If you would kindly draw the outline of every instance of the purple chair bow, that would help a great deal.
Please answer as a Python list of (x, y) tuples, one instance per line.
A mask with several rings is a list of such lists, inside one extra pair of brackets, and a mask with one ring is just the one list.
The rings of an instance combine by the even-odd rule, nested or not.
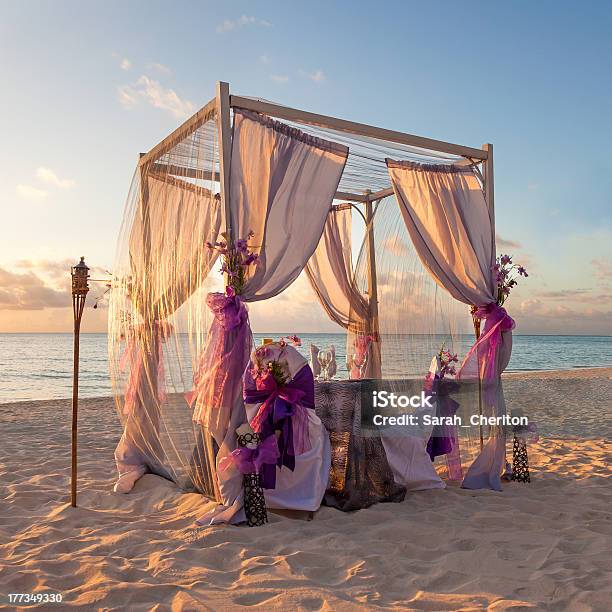
[(284, 466), (293, 471), (295, 467), (295, 457), (311, 449), (308, 431), (308, 409), (314, 409), (314, 381), (311, 369), (306, 364), (292, 379), (280, 387), (270, 372), (255, 378), (249, 369), (244, 374), (244, 401), (250, 404), (262, 403), (251, 423), (253, 430), (261, 434), (264, 443), (271, 439), (277, 442), (278, 455), (275, 465), (267, 463), (262, 465), (260, 471), (264, 488), (273, 489), (276, 483), (276, 466), (280, 467)]

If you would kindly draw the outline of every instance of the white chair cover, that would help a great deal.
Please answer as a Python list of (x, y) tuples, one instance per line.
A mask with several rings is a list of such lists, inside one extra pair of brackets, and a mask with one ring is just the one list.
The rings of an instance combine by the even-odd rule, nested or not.
[[(310, 450), (295, 457), (295, 470), (292, 471), (285, 467), (276, 470), (276, 488), (264, 490), (267, 507), (277, 509), (286, 509), (315, 511), (319, 508), (328, 485), (331, 455), (329, 436), (320, 419), (312, 409), (308, 409)], [(265, 361), (282, 359), (287, 361), (292, 379), (303, 367), (309, 367), (305, 358), (292, 346), (281, 347), (275, 343), (267, 345), (268, 353)], [(247, 417), (251, 422), (262, 404), (246, 404)]]

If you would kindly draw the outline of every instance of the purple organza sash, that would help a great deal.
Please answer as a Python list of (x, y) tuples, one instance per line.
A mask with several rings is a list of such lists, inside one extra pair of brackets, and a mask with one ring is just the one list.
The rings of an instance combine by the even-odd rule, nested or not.
[[(483, 385), (484, 408), (495, 416), (500, 416), (505, 407), (501, 398), (501, 374), (509, 358), (511, 344), (505, 345), (504, 334), (515, 328), (515, 322), (502, 307), (495, 303), (491, 303), (476, 310), (474, 314), (476, 318), (485, 319), (484, 329), (479, 338), (465, 358), (457, 375), (457, 380), (481, 380)], [(505, 437), (501, 429), (496, 427), (492, 429), (492, 433), (479, 454), (470, 466), (462, 483), (463, 488), (473, 489), (488, 488), (498, 491), (502, 490), (500, 475), (503, 469), (505, 452)]]
[(232, 453), (220, 460), (218, 466), (219, 470), (223, 471), (229, 468), (233, 464), (243, 474), (249, 474), (261, 471), (264, 465), (273, 465), (275, 468), (279, 453), (278, 446), (274, 436), (270, 436), (264, 440), (255, 448), (243, 447), (235, 449)]
[(247, 365), (251, 347), (251, 334), (246, 307), (238, 296), (219, 293), (209, 293), (205, 301), (213, 313), (214, 318), (210, 328), (206, 347), (200, 358), (194, 377), (194, 389), (184, 395), (190, 407), (194, 405), (193, 420), (208, 428), (219, 445), (225, 435), (236, 398), (240, 397), (240, 388), (243, 374)]
[[(261, 434), (265, 442), (268, 438), (277, 439), (278, 457), (275, 465), (264, 464), (260, 471), (263, 487), (270, 489), (275, 487), (276, 477), (276, 464), (280, 467), (285, 466), (291, 470), (295, 470), (295, 457), (309, 451), (311, 447), (308, 430), (308, 409), (314, 409), (314, 381), (311, 369), (305, 365), (291, 380), (280, 388), (271, 374), (254, 379), (250, 371), (245, 372), (244, 381), (244, 401), (251, 404), (262, 403), (251, 423), (253, 430)], [(279, 432), (278, 439), (274, 433)]]
[[(149, 351), (146, 341), (146, 330), (144, 324), (129, 328), (124, 352), (120, 360), (119, 366), (120, 372), (124, 373), (128, 365), (130, 371), (125, 392), (123, 415), (128, 416), (134, 409), (138, 395), (142, 391), (141, 386), (143, 381), (144, 371), (144, 353)], [(156, 381), (157, 385), (156, 394), (160, 403), (164, 401), (166, 397), (165, 375), (162, 342), (172, 334), (172, 326), (164, 322), (155, 321), (153, 325), (152, 336), (156, 351)]]
[(479, 338), (470, 350), (464, 360), (457, 375), (457, 380), (476, 379), (480, 378), (486, 385), (485, 390), (485, 396), (487, 403), (491, 404), (495, 402), (496, 389), (494, 384), (501, 373), (498, 369), (499, 353), (503, 343), (502, 333), (513, 330), (515, 326), (514, 320), (509, 316), (504, 308), (495, 303), (480, 307), (474, 312), (474, 317), (485, 320), (484, 328)]

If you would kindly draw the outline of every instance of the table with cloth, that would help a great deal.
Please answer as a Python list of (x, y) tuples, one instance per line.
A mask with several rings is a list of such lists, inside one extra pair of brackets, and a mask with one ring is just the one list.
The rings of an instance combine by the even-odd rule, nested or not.
[(331, 445), (331, 458), (330, 479), (323, 503), (346, 511), (364, 508), (379, 502), (398, 502), (403, 500), (407, 490), (417, 490), (444, 487), (431, 462), (422, 439), (403, 435), (387, 435), (376, 427), (362, 422), (361, 398), (363, 389), (371, 389), (372, 381), (347, 380), (315, 381), (315, 411), (329, 433)]

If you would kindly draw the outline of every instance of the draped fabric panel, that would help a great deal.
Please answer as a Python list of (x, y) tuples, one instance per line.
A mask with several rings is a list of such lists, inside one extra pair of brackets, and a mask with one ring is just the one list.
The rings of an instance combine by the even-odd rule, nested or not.
[(235, 239), (246, 237), (250, 229), (254, 232), (253, 244), (259, 246), (259, 262), (243, 289), (242, 299), (248, 302), (266, 299), (277, 295), (290, 285), (304, 268), (318, 244), (348, 156), (347, 147), (309, 135), (266, 117), (245, 110), (235, 109), (232, 153), (230, 198), (232, 231)]
[[(515, 325), (496, 301), (496, 281), (493, 274), (493, 265), (495, 261), (493, 231), (488, 208), (481, 185), (473, 169), (464, 165), (435, 165), (387, 159), (387, 166), (394, 190), (406, 227), (423, 264), (439, 285), (461, 302), (479, 307), (479, 316), (487, 319), (483, 335), (490, 330), (486, 345), (478, 343), (470, 352), (458, 374), (460, 380), (479, 380), (487, 383), (486, 392), (481, 393), (479, 410), (487, 416), (500, 416), (506, 412), (500, 376), (508, 362), (511, 349), (511, 329)], [(505, 438), (503, 430), (494, 425), (490, 430), (488, 440), (470, 468), (463, 482), (465, 488), (490, 488), (501, 490), (500, 476), (504, 466)]]
[(114, 267), (109, 309), (109, 361), (117, 408), (124, 427), (123, 434), (115, 453), (119, 475), (116, 490), (128, 492), (140, 476), (147, 470), (171, 478), (187, 489), (197, 488), (206, 494), (213, 495), (212, 481), (201, 467), (205, 461), (194, 448), (200, 432), (193, 426), (184, 394), (191, 386), (192, 368), (205, 343), (207, 320), (201, 288), (216, 260), (216, 253), (205, 248), (205, 243), (217, 241), (222, 219), (218, 190), (218, 149), (214, 106), (197, 126), (158, 156), (139, 162), (128, 196)]
[[(234, 241), (248, 236), (250, 230), (255, 235), (249, 244), (260, 257), (236, 299), (241, 303), (267, 299), (279, 294), (293, 282), (304, 268), (318, 243), (348, 155), (348, 148), (307, 135), (296, 129), (251, 112), (235, 109), (234, 118), (230, 184), (231, 236)], [(198, 402), (197, 421), (203, 424), (215, 421), (215, 440), (223, 440), (216, 457), (217, 467), (236, 447), (235, 426), (247, 420), (242, 397), (234, 397), (230, 406), (222, 399), (208, 403)], [(241, 389), (241, 377), (246, 365), (238, 372), (228, 352), (238, 352), (243, 360), (252, 346), (248, 318), (243, 322), (249, 333), (231, 338), (225, 333), (225, 348), (221, 357), (211, 359), (208, 354), (213, 350), (211, 342), (200, 363), (210, 363), (212, 372), (204, 373), (201, 380), (222, 380), (225, 388)], [(242, 500), (239, 494), (242, 478), (239, 472), (216, 470), (220, 489), (229, 493), (222, 496), (222, 505), (201, 519), (202, 524), (239, 520)], [(208, 394), (203, 385), (201, 394)]]
[(386, 160), (396, 197), (408, 231), (423, 264), (427, 268), (439, 285), (446, 289), (455, 299), (470, 305), (484, 305), (495, 301), (495, 285), (492, 272), (495, 256), (493, 249), (492, 228), (488, 209), (481, 186), (475, 173), (469, 166), (421, 164), (414, 162)]
[(369, 304), (355, 282), (352, 262), (351, 221), (351, 208), (343, 209), (334, 208), (328, 215), (323, 234), (315, 251), (306, 267), (306, 273), (313, 289), (329, 318), (345, 329), (349, 328), (351, 321), (357, 325), (359, 330), (364, 329), (369, 316)]

